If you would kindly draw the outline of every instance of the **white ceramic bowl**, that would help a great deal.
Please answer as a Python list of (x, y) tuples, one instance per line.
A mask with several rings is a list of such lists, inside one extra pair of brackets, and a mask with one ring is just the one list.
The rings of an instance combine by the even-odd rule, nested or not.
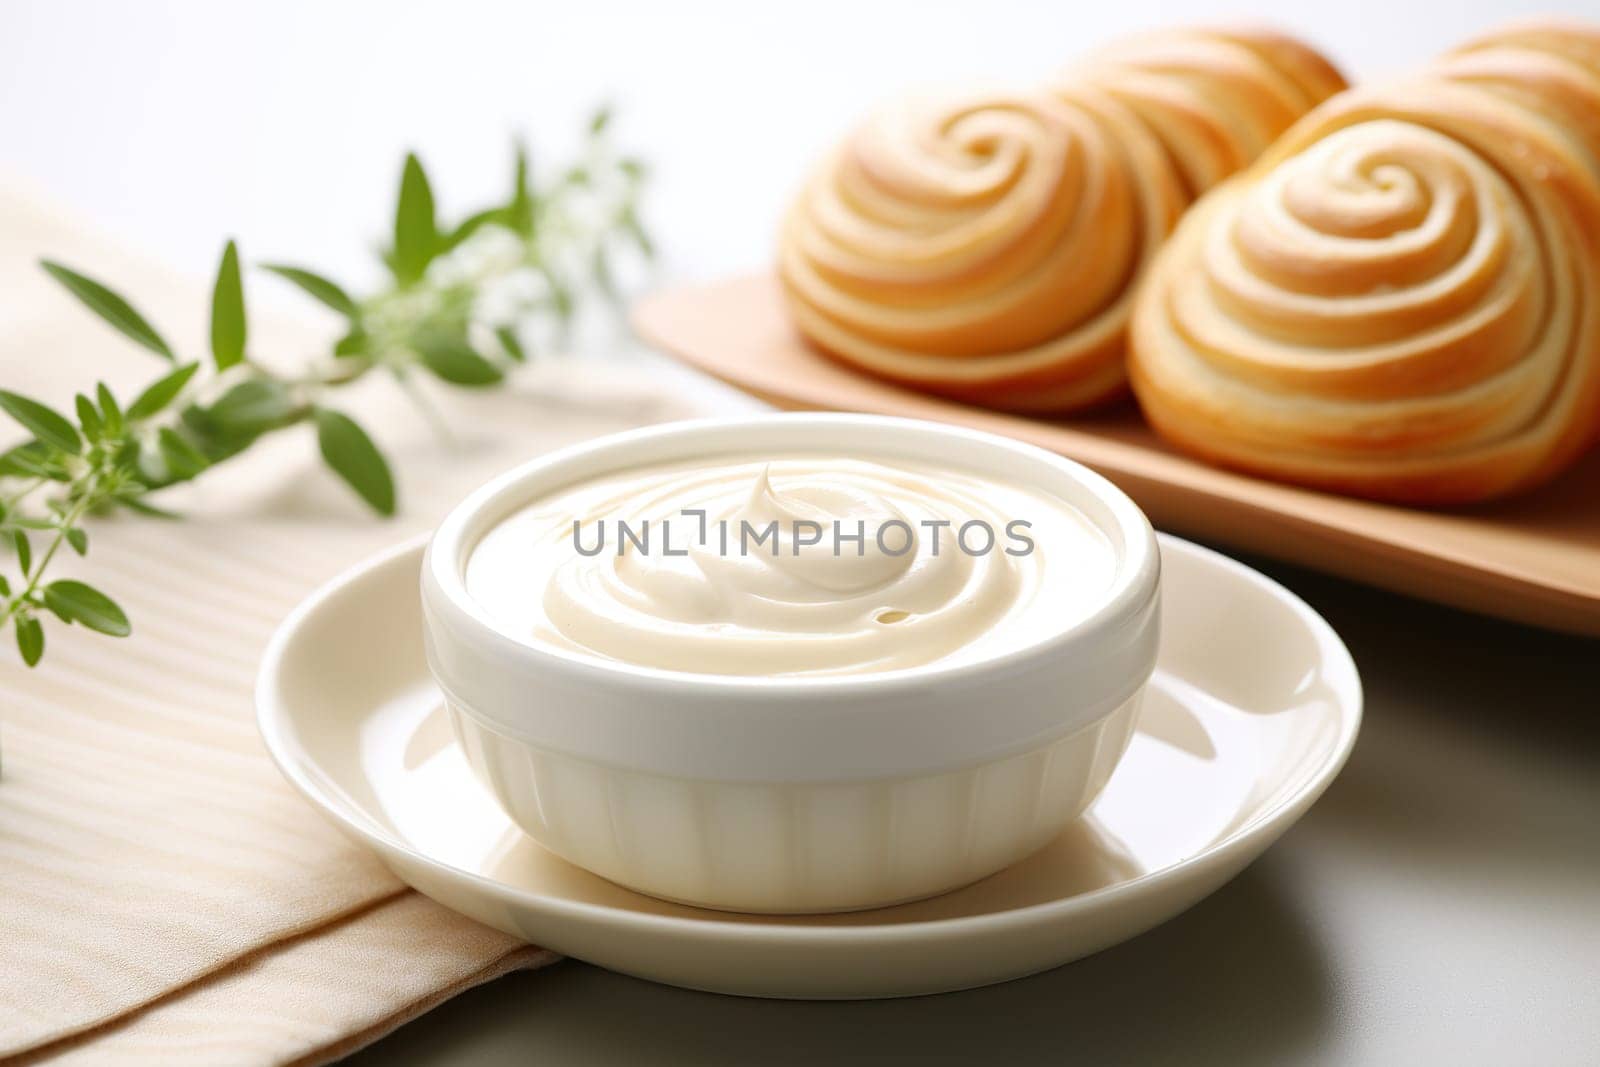
[[(874, 907), (938, 894), (996, 872), (1045, 845), (1095, 798), (1125, 750), (1158, 647), (1159, 558), (1152, 530), (1139, 509), (1109, 482), (1074, 462), (1008, 439), (928, 422), (853, 415), (773, 415), (680, 423), (617, 435), (549, 455), (499, 477), (468, 497), (443, 522), (429, 545), (421, 577), (427, 657), (470, 765), (514, 820), (540, 844), (579, 866), (641, 892), (706, 907), (755, 912), (820, 912)], [(492, 526), (537, 497), (575, 483), (647, 465), (797, 451), (939, 465), (1022, 484), (1067, 500), (1101, 529), (1116, 547), (1116, 572), (1099, 609), (1071, 627), (1001, 656), (968, 663), (832, 678), (756, 677), (679, 673), (603, 660), (515, 639), (498, 628), (467, 592), (463, 575), (469, 552)]]

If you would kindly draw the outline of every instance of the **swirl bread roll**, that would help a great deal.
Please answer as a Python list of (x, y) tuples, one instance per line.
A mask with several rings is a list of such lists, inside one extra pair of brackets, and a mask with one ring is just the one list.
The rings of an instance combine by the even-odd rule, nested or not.
[(1044, 90), (906, 102), (878, 113), (831, 154), (805, 187), (786, 218), (779, 265), (793, 317), (804, 336), (832, 355), (871, 373), (970, 402), (1014, 410), (1059, 413), (1091, 406), (1125, 390), (1125, 338), (1135, 285), (1192, 197), (1248, 162), (1296, 119), (1344, 84), (1332, 67), (1304, 45), (1265, 33), (1167, 32), (1126, 42)]
[(1213, 190), (1192, 209), (1159, 255), (1138, 301), (1131, 338), (1130, 373), (1141, 407), (1159, 432), (1181, 447), (1219, 463), (1320, 488), (1422, 505), (1474, 502), (1522, 490), (1553, 477), (1600, 435), (1600, 29), (1528, 24), (1473, 42), (1401, 83), (1340, 93), (1295, 126), (1250, 169)]

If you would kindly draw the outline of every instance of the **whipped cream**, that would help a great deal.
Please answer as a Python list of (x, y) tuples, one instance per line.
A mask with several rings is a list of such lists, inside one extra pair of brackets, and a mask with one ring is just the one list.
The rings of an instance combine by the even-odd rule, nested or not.
[(466, 588), (498, 628), (520, 640), (640, 666), (722, 675), (850, 675), (975, 660), (1019, 649), (1059, 633), (1094, 612), (1113, 580), (1118, 560), (1108, 536), (1072, 506), (1049, 494), (952, 470), (901, 462), (879, 463), (827, 455), (797, 455), (747, 462), (718, 458), (633, 470), (580, 483), (538, 499), (490, 529), (468, 555)]

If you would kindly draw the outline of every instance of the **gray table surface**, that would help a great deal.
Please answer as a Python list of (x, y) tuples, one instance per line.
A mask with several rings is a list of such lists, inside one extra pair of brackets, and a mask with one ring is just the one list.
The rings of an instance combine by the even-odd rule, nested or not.
[(351, 1059), (351, 1064), (394, 1065), (806, 1063), (891, 1057), (919, 1062), (1600, 1063), (1600, 643), (1496, 622), (1261, 560), (1249, 560), (1310, 601), (1346, 639), (1362, 672), (1368, 702), (1362, 736), (1343, 774), (1302, 822), (1242, 875), (1189, 912), (1130, 942), (1044, 974), (984, 989), (914, 999), (854, 1003), (761, 1001), (672, 989), (572, 961), (499, 980), (457, 998)]

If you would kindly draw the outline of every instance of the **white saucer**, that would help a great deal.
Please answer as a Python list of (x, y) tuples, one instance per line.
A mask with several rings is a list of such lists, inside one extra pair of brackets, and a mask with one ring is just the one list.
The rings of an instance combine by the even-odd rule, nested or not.
[(399, 877), (451, 908), (548, 948), (625, 973), (699, 989), (758, 996), (840, 998), (912, 995), (983, 985), (1041, 971), (1119, 943), (1177, 915), (1236, 875), (1299, 818), (1339, 772), (1355, 740), (1361, 713), (1360, 681), (1348, 652), (1331, 628), (1298, 598), (1240, 563), (1163, 535), (1164, 642), (1136, 737), (1104, 793), (1087, 815), (1041, 852), (990, 879), (941, 897), (877, 911), (817, 916), (745, 916), (699, 910), (638, 895), (569, 865), (523, 836), (475, 781), (455, 743), (423, 661), (418, 594), (422, 542), (412, 542), (348, 572), (314, 594), (284, 622), (264, 656), (257, 694), (260, 728), (276, 763), (295, 786), (346, 831), (375, 848)]

